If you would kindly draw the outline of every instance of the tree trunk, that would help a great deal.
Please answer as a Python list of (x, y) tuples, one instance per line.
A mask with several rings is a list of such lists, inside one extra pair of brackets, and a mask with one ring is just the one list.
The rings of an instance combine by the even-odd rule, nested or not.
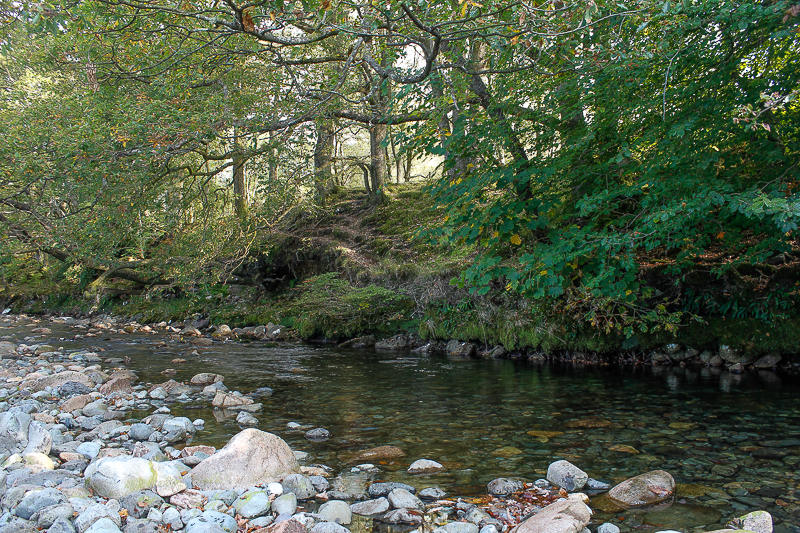
[(375, 197), (380, 197), (383, 193), (383, 188), (385, 184), (388, 171), (385, 148), (383, 144), (387, 138), (388, 126), (384, 124), (374, 124), (370, 126), (370, 170), (371, 194)]
[(316, 199), (319, 204), (323, 204), (333, 188), (333, 179), (332, 168), (335, 131), (333, 123), (329, 120), (322, 119), (316, 122), (316, 141), (314, 153), (314, 177), (316, 193)]
[(244, 217), (247, 211), (247, 196), (245, 176), (245, 166), (246, 160), (243, 154), (243, 150), (240, 144), (240, 139), (238, 130), (234, 127), (234, 150), (232, 158), (233, 168), (233, 184), (234, 206), (235, 213), (239, 218)]
[(244, 217), (247, 211), (247, 196), (245, 180), (245, 160), (237, 150), (233, 157), (233, 184), (234, 204), (235, 212), (238, 217)]
[[(452, 126), (451, 119), (447, 110), (450, 107), (446, 103), (444, 96), (444, 80), (439, 73), (432, 78), (431, 88), (432, 94), (436, 101), (441, 103), (442, 113), (438, 123), (438, 132), (440, 140), (445, 151), (445, 160), (451, 163), (447, 171), (447, 176), (451, 179), (467, 170), (468, 158), (461, 154), (455, 153), (451, 150), (447, 148), (447, 139), (452, 133)], [(458, 108), (452, 111), (454, 121), (457, 117), (458, 113)], [(447, 52), (447, 47), (442, 50)]]
[(278, 178), (278, 172), (277, 151), (274, 142), (275, 133), (271, 132), (269, 134), (269, 140), (270, 146), (268, 166), (268, 178), (271, 184), (277, 183)]

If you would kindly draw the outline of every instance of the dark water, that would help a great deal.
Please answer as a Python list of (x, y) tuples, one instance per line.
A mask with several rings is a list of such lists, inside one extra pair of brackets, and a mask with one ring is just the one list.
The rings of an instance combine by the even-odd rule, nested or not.
[[(142, 381), (165, 382), (164, 368), (178, 369), (177, 380), (187, 380), (198, 371), (223, 373), (227, 387), (245, 392), (268, 385), (275, 391), (258, 414), (261, 429), (280, 434), (292, 447), (310, 453), (310, 463), (322, 463), (343, 470), (354, 452), (379, 445), (397, 445), (408, 454), (404, 459), (381, 465), (385, 479), (409, 482), (420, 488), (434, 484), (458, 495), (485, 494), (485, 483), (498, 476), (517, 476), (531, 480), (543, 477), (550, 461), (567, 458), (588, 472), (591, 477), (612, 482), (659, 467), (672, 473), (680, 485), (675, 504), (660, 509), (623, 513), (605, 509), (601, 499), (594, 502), (600, 519), (611, 518), (628, 530), (699, 530), (720, 528), (728, 518), (762, 508), (775, 516), (778, 531), (800, 531), (794, 524), (800, 523), (800, 407), (798, 382), (767, 373), (739, 376), (707, 370), (665, 369), (620, 370), (537, 367), (505, 361), (452, 360), (360, 351), (344, 351), (324, 346), (223, 343), (198, 348), (159, 336), (117, 335), (72, 339), (76, 330), (48, 324), (55, 332), (45, 339), (66, 349), (91, 348), (105, 357), (130, 357), (128, 366), (138, 371)], [(233, 418), (218, 418), (201, 402), (194, 406), (171, 406), (174, 413), (207, 420), (205, 429), (197, 434), (194, 442), (221, 445), (240, 429)], [(311, 443), (285, 427), (289, 421), (328, 428), (334, 437), (325, 443)], [(416, 458), (431, 458), (444, 464), (447, 472), (424, 478), (409, 476), (404, 469)], [(22, 340), (31, 326), (0, 327), (0, 335)], [(185, 364), (170, 363), (176, 356), (187, 359)]]

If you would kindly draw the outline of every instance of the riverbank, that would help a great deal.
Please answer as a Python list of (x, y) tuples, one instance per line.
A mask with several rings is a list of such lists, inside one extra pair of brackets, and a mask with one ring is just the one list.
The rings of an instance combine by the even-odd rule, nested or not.
[[(566, 497), (566, 490), (604, 493), (611, 485), (589, 480), (585, 472), (565, 460), (550, 464), (545, 480), (499, 478), (489, 483), (482, 498), (449, 497), (430, 483), (438, 472), (449, 467), (424, 457), (408, 457), (394, 445), (362, 450), (354, 462), (328, 465), (308, 464), (308, 454), (291, 450), (282, 439), (252, 429), (242, 431), (218, 452), (195, 439), (205, 422), (171, 414), (186, 402), (201, 401), (232, 413), (241, 427), (257, 424), (271, 390), (252, 391), (249, 395), (227, 390), (225, 376), (208, 372), (195, 374), (186, 384), (170, 379), (162, 383), (141, 382), (121, 359), (86, 350), (63, 350), (43, 342), (16, 344), (3, 341), (2, 378), (5, 407), (0, 423), (3, 436), (5, 488), (2, 504), (7, 510), (0, 531), (24, 531), (38, 527), (52, 531), (141, 532), (167, 528), (189, 532), (247, 531), (265, 527), (272, 533), (344, 533), (343, 524), (353, 531), (370, 530), (376, 525), (397, 524), (408, 529), (442, 527), (441, 533), (491, 533), (519, 527), (518, 531), (579, 531), (588, 524), (602, 533), (613, 533), (615, 525), (595, 522), (583, 494)], [(676, 497), (676, 483), (670, 474), (649, 472), (644, 483), (626, 479), (610, 490), (609, 497), (617, 513), (630, 506), (668, 502)], [(324, 429), (290, 422), (284, 432), (302, 432), (309, 444), (336, 437)], [(110, 333), (129, 334), (131, 327), (106, 321), (80, 331), (82, 335)], [(392, 475), (386, 464), (400, 464), (416, 482), (413, 486), (401, 483), (375, 483)], [(757, 513), (738, 525), (760, 533), (770, 533), (765, 513)], [(47, 337), (46, 325), (30, 326), (31, 334)], [(594, 500), (590, 505), (599, 509), (602, 500)]]
[(302, 335), (296, 328), (270, 322), (264, 324), (233, 327), (225, 323), (217, 324), (200, 314), (181, 320), (162, 321), (145, 324), (124, 316), (112, 317), (94, 314), (78, 318), (55, 315), (44, 317), (70, 325), (102, 324), (104, 320), (110, 319), (119, 324), (120, 330), (129, 333), (140, 332), (149, 333), (157, 331), (186, 338), (193, 344), (202, 345), (214, 340), (267, 341), (300, 340), (330, 343), (342, 348), (371, 349), (381, 352), (407, 352), (424, 355), (439, 355), (453, 358), (506, 359), (534, 364), (553, 363), (580, 366), (606, 366), (629, 367), (653, 366), (704, 369), (716, 375), (725, 372), (740, 374), (744, 372), (775, 372), (788, 375), (800, 375), (800, 360), (795, 355), (776, 352), (751, 351), (727, 345), (711, 346), (706, 342), (701, 345), (709, 348), (699, 349), (695, 346), (670, 343), (648, 349), (632, 349), (609, 352), (559, 349), (547, 352), (536, 348), (519, 347), (510, 349), (487, 338), (483, 341), (462, 340), (463, 337), (442, 340), (422, 337), (416, 332), (402, 332), (387, 336), (368, 334), (344, 340)]
[[(340, 343), (359, 337), (373, 336), (380, 340), (400, 334), (435, 342), (462, 341), (490, 351), (500, 345), (506, 353), (563, 360), (595, 361), (604, 364), (645, 364), (670, 345), (678, 345), (698, 354), (684, 358), (669, 353), (656, 356), (656, 363), (682, 364), (706, 352), (712, 355), (698, 362), (708, 365), (717, 353), (723, 358), (723, 365), (752, 364), (761, 356), (780, 357), (784, 370), (791, 370), (800, 348), (800, 320), (793, 307), (765, 314), (737, 307), (736, 313), (687, 313), (671, 328), (643, 328), (644, 321), (634, 322), (635, 331), (624, 333), (592, 324), (582, 312), (569, 312), (555, 301), (526, 299), (497, 287), (481, 296), (451, 282), (476, 258), (476, 248), (452, 243), (440, 244), (419, 236), (436, 224), (439, 216), (429, 194), (416, 185), (389, 187), (385, 204), (371, 205), (354, 191), (344, 191), (330, 198), (330, 204), (314, 212), (295, 214), (290, 225), (259, 242), (226, 281), (194, 279), (143, 287), (110, 275), (98, 282), (93, 271), (46, 260), (42, 263), (15, 256), (0, 266), (0, 306), (19, 313), (83, 316), (113, 315), (143, 324), (165, 322), (181, 329), (187, 324), (200, 323), (237, 328), (281, 324), (293, 338)], [(755, 357), (751, 362), (724, 356), (723, 345)]]

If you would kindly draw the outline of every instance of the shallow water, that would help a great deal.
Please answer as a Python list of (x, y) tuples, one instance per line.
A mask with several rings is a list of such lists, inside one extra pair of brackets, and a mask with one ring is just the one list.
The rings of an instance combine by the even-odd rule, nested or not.
[[(664, 369), (617, 370), (538, 367), (506, 361), (460, 360), (346, 350), (304, 344), (216, 343), (209, 347), (196, 347), (156, 335), (117, 335), (72, 339), (77, 330), (47, 323), (54, 333), (35, 339), (68, 349), (92, 348), (104, 357), (129, 357), (128, 367), (137, 370), (142, 380), (158, 383), (169, 379), (160, 373), (167, 368), (179, 370), (174, 379), (187, 380), (197, 372), (220, 372), (229, 388), (246, 392), (265, 386), (273, 387), (275, 395), (264, 400), (264, 411), (257, 413), (262, 429), (280, 434), (294, 448), (310, 453), (310, 463), (323, 463), (342, 470), (355, 452), (379, 445), (395, 445), (405, 450), (407, 457), (381, 466), (384, 479), (409, 482), (419, 488), (436, 485), (456, 495), (483, 495), (487, 481), (499, 476), (517, 476), (530, 480), (543, 477), (550, 461), (567, 458), (597, 479), (613, 482), (659, 467), (672, 473), (680, 485), (674, 505), (645, 511), (621, 512), (606, 508), (601, 497), (592, 504), (599, 512), (595, 522), (610, 518), (627, 530), (701, 530), (721, 527), (728, 518), (762, 508), (774, 515), (778, 531), (800, 531), (794, 524), (800, 523), (800, 407), (798, 382), (767, 373), (738, 376), (706, 370)], [(195, 442), (221, 445), (240, 429), (233, 418), (218, 417), (204, 402), (183, 407), (171, 406), (173, 413), (207, 420), (205, 428), (196, 435)], [(423, 456), (445, 464), (446, 472), (421, 478), (404, 473), (408, 463)], [(313, 444), (285, 427), (289, 421), (330, 429), (333, 439)], [(0, 334), (22, 342), (31, 325), (0, 326)], [(187, 364), (170, 363), (175, 357), (187, 358)]]

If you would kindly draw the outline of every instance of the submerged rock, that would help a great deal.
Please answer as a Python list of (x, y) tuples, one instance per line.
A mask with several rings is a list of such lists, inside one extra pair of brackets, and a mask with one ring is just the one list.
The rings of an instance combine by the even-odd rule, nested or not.
[(388, 446), (380, 446), (359, 452), (352, 457), (349, 462), (366, 462), (400, 458), (406, 455), (402, 449), (396, 446), (386, 445)]
[(299, 465), (291, 449), (281, 438), (273, 434), (250, 428), (242, 431), (233, 437), (222, 449), (199, 463), (191, 472), (192, 481), (200, 490), (248, 488), (257, 484), (277, 481), (285, 476), (299, 471)]
[(673, 478), (668, 472), (661, 470), (655, 470), (628, 479), (611, 488), (608, 495), (613, 501), (629, 507), (647, 505), (661, 502), (671, 498), (675, 490), (675, 482)]
[(310, 430), (305, 433), (305, 438), (312, 441), (324, 441), (330, 439), (331, 435), (330, 431), (324, 428), (315, 428)]
[(467, 522), (450, 522), (446, 524), (433, 530), (433, 533), (478, 533), (479, 529), (477, 525)]

